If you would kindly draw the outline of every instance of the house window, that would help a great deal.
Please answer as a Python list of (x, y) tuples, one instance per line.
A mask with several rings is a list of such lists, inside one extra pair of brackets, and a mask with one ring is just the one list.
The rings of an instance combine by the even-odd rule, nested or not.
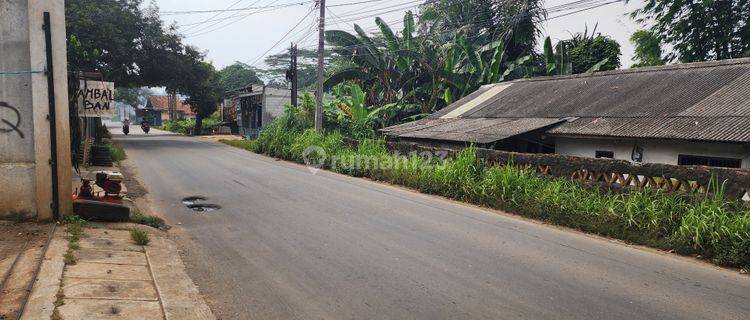
[(741, 159), (732, 158), (710, 157), (704, 156), (686, 155), (678, 155), (678, 165), (697, 165), (717, 167), (740, 168), (742, 163)]
[(595, 151), (595, 157), (598, 158), (606, 158), (613, 159), (614, 157), (614, 152), (612, 151), (606, 151), (599, 150)]

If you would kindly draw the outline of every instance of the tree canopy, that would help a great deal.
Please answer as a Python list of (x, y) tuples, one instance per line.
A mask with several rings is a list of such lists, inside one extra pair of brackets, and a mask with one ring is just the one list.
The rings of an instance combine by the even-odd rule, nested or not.
[(594, 35), (595, 29), (590, 36), (586, 30), (582, 33), (574, 34), (570, 40), (564, 42), (568, 47), (568, 52), (569, 58), (572, 64), (572, 73), (576, 74), (586, 72), (598, 64), (601, 64), (595, 69), (598, 71), (614, 70), (620, 68), (620, 44), (613, 39), (609, 37), (598, 34)]
[(241, 62), (236, 62), (233, 64), (225, 67), (218, 71), (217, 75), (219, 84), (224, 93), (232, 90), (252, 84), (263, 84), (263, 81), (259, 78), (259, 74), (261, 71), (256, 68)]
[(703, 1), (681, 0), (646, 0), (643, 7), (634, 11), (632, 15), (644, 23), (653, 23), (650, 29), (665, 43), (671, 45), (675, 51), (668, 54), (667, 59), (671, 61), (676, 60), (683, 62), (690, 62), (727, 59), (745, 56), (750, 52), (750, 2), (746, 0), (707, 0)]
[(639, 67), (663, 65), (667, 62), (663, 57), (663, 52), (660, 39), (653, 31), (647, 30), (638, 30), (631, 35), (630, 42), (635, 46), (634, 61), (633, 67)]

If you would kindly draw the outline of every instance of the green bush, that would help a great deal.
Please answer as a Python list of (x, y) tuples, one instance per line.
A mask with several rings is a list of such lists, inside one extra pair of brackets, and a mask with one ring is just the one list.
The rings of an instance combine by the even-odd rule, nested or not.
[(312, 146), (320, 146), (326, 153), (325, 168), (353, 176), (364, 176), (467, 202), (504, 210), (525, 216), (598, 234), (665, 249), (672, 249), (682, 253), (699, 254), (723, 265), (750, 267), (750, 206), (726, 200), (722, 193), (722, 186), (715, 183), (710, 187), (712, 196), (692, 198), (655, 190), (635, 190), (625, 193), (587, 187), (568, 179), (547, 177), (511, 166), (486, 166), (476, 155), (475, 148), (467, 148), (452, 159), (429, 159), (416, 155), (395, 155), (389, 152), (382, 140), (364, 139), (354, 148), (344, 146), (339, 133), (322, 135), (310, 130), (304, 131), (286, 126), (294, 122), (283, 118), (273, 122), (252, 145), (252, 150), (288, 160), (301, 161), (305, 151)]
[(150, 241), (148, 233), (145, 231), (135, 227), (133, 227), (130, 231), (130, 235), (132, 240), (138, 245), (144, 246), (148, 244)]
[(118, 144), (110, 140), (106, 142), (106, 143), (111, 159), (115, 162), (119, 162), (126, 159), (126, 154), (123, 148)]
[[(168, 121), (164, 122), (160, 129), (186, 135), (192, 134), (195, 127), (195, 120), (191, 119), (187, 119), (185, 120), (178, 120)], [(219, 123), (219, 119), (211, 117), (213, 118), (207, 118), (202, 120), (202, 133), (209, 132), (212, 128), (214, 126)]]
[(219, 142), (232, 146), (239, 148), (240, 148), (251, 151), (255, 149), (254, 148), (255, 141), (251, 140), (230, 140), (221, 139)]

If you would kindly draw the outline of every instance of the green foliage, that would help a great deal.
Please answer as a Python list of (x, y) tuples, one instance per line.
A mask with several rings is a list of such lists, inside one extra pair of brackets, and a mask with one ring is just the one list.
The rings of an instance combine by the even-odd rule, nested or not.
[(220, 139), (219, 142), (235, 147), (243, 149), (250, 151), (254, 150), (255, 141), (251, 140), (230, 140)]
[(728, 59), (740, 57), (750, 48), (750, 11), (747, 0), (717, 0), (695, 1), (671, 0), (646, 0), (642, 8), (633, 11), (632, 16), (638, 18), (638, 22), (651, 24), (650, 30), (660, 39), (673, 48), (674, 52), (667, 55), (667, 60), (672, 61), (676, 59), (682, 62), (691, 62)]
[(120, 87), (153, 86), (172, 86), (175, 79), (179, 79), (180, 70), (177, 66), (184, 49), (181, 39), (175, 29), (165, 27), (158, 14), (158, 8), (152, 5), (145, 8), (142, 0), (65, 0), (66, 30), (68, 43), (68, 66), (73, 71), (100, 71), (106, 80), (113, 81)]
[[(172, 132), (187, 135), (193, 134), (196, 124), (196, 120), (192, 119), (186, 119), (182, 120), (165, 121), (160, 129)], [(213, 118), (204, 119), (201, 124), (202, 128), (201, 131), (206, 132), (210, 131), (212, 127), (219, 123), (219, 119), (211, 117)]]
[(126, 154), (124, 149), (120, 145), (113, 141), (109, 140), (106, 143), (112, 161), (119, 162), (126, 159)]
[(218, 82), (223, 92), (228, 92), (232, 90), (247, 86), (251, 84), (263, 84), (263, 81), (259, 78), (258, 73), (261, 71), (256, 68), (241, 62), (236, 62), (233, 64), (225, 67), (218, 71)]
[(541, 33), (540, 26), (546, 15), (542, 1), (530, 0), (429, 0), (420, 5), (419, 28), (421, 35), (440, 45), (452, 43), (455, 38), (460, 35), (470, 37), (472, 46), (479, 47), (501, 40), (507, 44), (507, 58), (511, 61), (534, 54), (538, 37)]
[(70, 249), (69, 248), (63, 256), (64, 260), (63, 260), (66, 265), (75, 265), (77, 262), (77, 258), (75, 255), (74, 250)]
[(148, 233), (145, 231), (135, 227), (134, 227), (130, 229), (130, 235), (132, 240), (138, 245), (144, 246), (148, 244), (150, 241)]
[(631, 34), (630, 41), (635, 47), (635, 52), (634, 57), (635, 63), (631, 66), (634, 68), (639, 67), (665, 65), (666, 61), (663, 57), (663, 52), (660, 39), (658, 37), (653, 31), (647, 30), (639, 30)]
[[(262, 75), (269, 80), (268, 84), (277, 87), (288, 88), (289, 82), (286, 76), (290, 66), (290, 58), (291, 56), (289, 50), (282, 53), (268, 56), (263, 60), (268, 67), (261, 71)], [(298, 48), (297, 59), (297, 68), (298, 88), (303, 89), (314, 89), (317, 78), (317, 51), (303, 48)], [(327, 50), (324, 59), (325, 70), (328, 70), (330, 66), (330, 54)]]
[(589, 36), (587, 29), (582, 33), (573, 34), (573, 38), (567, 41), (569, 58), (572, 63), (572, 73), (576, 74), (586, 72), (614, 70), (620, 68), (620, 54), (621, 56), (620, 45), (614, 39), (600, 34), (596, 34), (596, 27)]
[(134, 223), (139, 224), (146, 225), (154, 228), (161, 229), (166, 229), (167, 226), (164, 220), (158, 217), (153, 216), (144, 214), (138, 211), (134, 211), (136, 212), (131, 213), (129, 220)]
[[(516, 213), (524, 216), (589, 232), (665, 249), (673, 249), (685, 254), (699, 254), (718, 264), (750, 268), (750, 207), (723, 198), (722, 186), (714, 182), (709, 188), (709, 196), (691, 198), (662, 191), (638, 190), (623, 193), (588, 187), (568, 179), (547, 177), (512, 166), (488, 166), (476, 157), (475, 148), (468, 148), (449, 159), (426, 158), (416, 155), (396, 155), (391, 153), (381, 139), (361, 139), (355, 148), (342, 144), (340, 134), (321, 135), (311, 130), (297, 133), (281, 130), (272, 132), (284, 136), (273, 138), (268, 131), (264, 139), (255, 142), (255, 150), (289, 160), (302, 161), (305, 150), (312, 146), (322, 147), (327, 156), (322, 163), (324, 168), (354, 176), (364, 176), (463, 201)], [(267, 152), (281, 149), (285, 152)]]

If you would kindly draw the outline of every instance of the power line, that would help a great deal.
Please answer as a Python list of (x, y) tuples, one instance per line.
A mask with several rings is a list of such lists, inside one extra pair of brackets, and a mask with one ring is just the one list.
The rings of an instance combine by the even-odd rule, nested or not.
[[(206, 21), (213, 19), (221, 15), (223, 13), (219, 12), (212, 16), (208, 19), (205, 20), (201, 23), (206, 23)], [(245, 0), (237, 0), (237, 1), (233, 3), (225, 9), (229, 9), (241, 2)], [(186, 30), (183, 30), (183, 32), (187, 31), (193, 28), (194, 27), (191, 27)]]
[(262, 54), (255, 59), (250, 65), (254, 65), (256, 63), (277, 46), (293, 31), (313, 12), (315, 8), (311, 8), (307, 13), (301, 18), (297, 24), (296, 24), (279, 39), (272, 47), (267, 50)]
[[(222, 28), (228, 25), (243, 19), (248, 16), (258, 12), (259, 11), (255, 11), (250, 13), (243, 16), (240, 14), (239, 13), (223, 18), (196, 31), (192, 34), (186, 35), (186, 37), (190, 37), (200, 35), (207, 33), (206, 31), (211, 32)], [(222, 23), (224, 21), (234, 18), (239, 16), (242, 16), (238, 19), (226, 25), (216, 28), (209, 30), (208, 29), (212, 28), (212, 27)], [(262, 0), (257, 0), (249, 6), (254, 6)], [(275, 0), (268, 5), (278, 2), (278, 0)], [(217, 15), (221, 15), (223, 13), (217, 13)]]
[[(574, 14), (590, 10), (611, 4), (625, 1), (623, 0), (617, 0), (601, 3), (602, 0), (582, 0), (551, 7), (546, 11), (551, 12), (560, 12), (579, 8), (585, 6), (589, 6), (574, 12), (567, 13), (552, 17), (546, 19), (547, 21)], [(493, 18), (478, 21), (478, 25), (475, 21), (474, 25), (479, 27), (492, 25), (493, 21)], [(510, 19), (521, 18), (530, 14), (525, 12), (503, 18), (508, 20)], [(352, 46), (336, 47), (340, 49), (355, 49), (364, 47), (364, 45), (350, 45)], [(454, 30), (447, 30), (442, 32), (434, 33), (431, 35), (436, 35), (449, 34), (456, 31)], [(485, 33), (475, 35), (466, 37), (466, 39), (471, 39), (486, 35)], [(302, 47), (306, 49), (313, 49), (308, 47)], [(593, 4), (590, 2), (598, 2), (600, 3)], [(355, 55), (359, 55), (356, 52)], [(571, 4), (576, 4), (572, 6)]]
[(303, 5), (308, 4), (313, 2), (311, 1), (307, 1), (303, 2), (299, 2), (283, 4), (276, 5), (258, 6), (250, 6), (241, 8), (231, 9), (202, 10), (196, 10), (174, 11), (164, 11), (160, 12), (160, 15), (168, 15), (166, 16), (177, 15), (202, 14), (209, 13), (216, 13), (233, 12), (253, 10), (259, 9), (276, 8)]

